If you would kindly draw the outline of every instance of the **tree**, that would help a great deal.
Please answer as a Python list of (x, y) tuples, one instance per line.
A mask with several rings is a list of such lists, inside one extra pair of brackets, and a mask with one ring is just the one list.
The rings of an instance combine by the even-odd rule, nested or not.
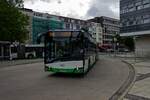
[[(12, 2), (13, 0), (0, 0), (0, 41), (8, 41), (15, 42), (13, 41), (24, 42), (26, 40), (28, 31), (27, 30), (26, 26), (28, 25), (28, 17), (21, 12), (18, 8), (21, 3), (22, 0), (17, 0), (14, 1), (16, 1), (15, 3)], [(19, 2), (17, 4), (17, 1)]]
[(128, 48), (129, 50), (133, 51), (135, 46), (134, 47), (135, 43), (134, 45), (134, 41), (133, 37), (125, 37), (124, 39), (124, 43)]
[(120, 44), (123, 44), (124, 42), (123, 38), (118, 34), (116, 34), (115, 37), (117, 40), (116, 42)]
[(117, 43), (118, 43), (125, 46), (130, 50), (133, 51), (134, 49), (134, 42), (133, 37), (122, 37), (118, 34), (116, 34), (115, 37), (117, 39)]
[(23, 0), (5, 0), (11, 5), (19, 8), (23, 8)]

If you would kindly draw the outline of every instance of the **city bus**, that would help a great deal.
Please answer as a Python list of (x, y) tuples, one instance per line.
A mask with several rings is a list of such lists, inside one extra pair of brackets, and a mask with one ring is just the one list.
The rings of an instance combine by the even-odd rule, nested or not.
[(44, 36), (45, 54), (44, 58), (45, 66), (45, 71), (54, 72), (68, 73), (72, 73), (83, 74), (89, 71), (89, 70), (95, 63), (97, 59), (97, 50), (96, 41), (92, 38), (91, 34), (86, 31), (82, 29), (83, 30), (57, 30), (49, 31), (42, 36)]
[(11, 46), (10, 44), (10, 60), (14, 59), (27, 58), (25, 59), (39, 58), (44, 58), (44, 45), (42, 44), (32, 44), (18, 45), (16, 46), (12, 44)]
[(44, 58), (44, 44), (26, 44), (25, 47), (25, 58), (30, 58), (28, 59), (37, 58)]

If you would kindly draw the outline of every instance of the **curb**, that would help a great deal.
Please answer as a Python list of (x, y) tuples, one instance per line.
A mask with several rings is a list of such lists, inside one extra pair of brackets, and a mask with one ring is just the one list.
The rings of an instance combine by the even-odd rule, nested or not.
[(27, 61), (19, 63), (13, 64), (14, 63), (10, 64), (4, 64), (2, 68), (7, 67), (19, 65), (30, 64), (41, 62), (43, 62), (43, 59), (35, 61)]
[(110, 97), (109, 100), (122, 100), (124, 97), (132, 87), (134, 85), (136, 78), (136, 72), (134, 67), (129, 63), (123, 60), (120, 60), (123, 62), (127, 64), (129, 68), (129, 76), (128, 77), (123, 84), (118, 90), (118, 91), (113, 94), (114, 95)]

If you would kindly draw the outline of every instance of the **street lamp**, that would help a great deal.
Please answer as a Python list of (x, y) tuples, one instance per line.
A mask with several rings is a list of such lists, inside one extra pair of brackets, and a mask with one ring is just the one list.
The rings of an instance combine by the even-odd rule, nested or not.
[(119, 33), (115, 32), (113, 39), (114, 44), (113, 42), (114, 52), (114, 56), (116, 56), (116, 46), (120, 45), (119, 44), (118, 42), (117, 44), (117, 34)]
[(135, 46), (136, 36), (133, 36), (134, 46), (134, 53), (135, 63), (136, 61), (136, 52), (135, 48), (137, 48)]
[(114, 48), (114, 56), (116, 56), (116, 45), (117, 39), (114, 35), (113, 41), (114, 40), (113, 46)]

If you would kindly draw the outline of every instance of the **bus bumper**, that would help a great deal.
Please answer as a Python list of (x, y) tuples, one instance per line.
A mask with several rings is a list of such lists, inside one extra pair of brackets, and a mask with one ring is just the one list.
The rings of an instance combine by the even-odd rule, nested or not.
[(84, 72), (83, 68), (75, 68), (69, 69), (57, 68), (49, 67), (45, 66), (45, 71), (50, 72), (63, 73), (84, 73)]

